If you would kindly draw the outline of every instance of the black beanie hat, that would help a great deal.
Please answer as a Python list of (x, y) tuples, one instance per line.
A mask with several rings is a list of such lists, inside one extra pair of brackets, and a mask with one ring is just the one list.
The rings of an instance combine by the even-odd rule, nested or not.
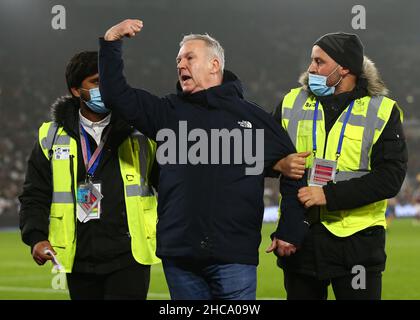
[(363, 45), (360, 39), (356, 34), (352, 34), (340, 32), (332, 33), (326, 34), (321, 37), (315, 41), (314, 45), (318, 45), (320, 47), (334, 60), (343, 67), (348, 68), (350, 72), (356, 75), (356, 76), (360, 76), (362, 72), (363, 62), (364, 57), (363, 50)]

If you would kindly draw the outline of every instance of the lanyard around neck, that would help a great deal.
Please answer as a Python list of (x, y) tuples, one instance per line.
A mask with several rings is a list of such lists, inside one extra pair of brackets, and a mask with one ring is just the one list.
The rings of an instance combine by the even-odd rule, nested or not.
[(86, 170), (88, 176), (93, 176), (94, 173), (99, 163), (102, 153), (104, 145), (108, 137), (111, 127), (111, 126), (108, 127), (99, 144), (96, 149), (92, 155), (88, 140), (88, 135), (86, 131), (80, 123), (80, 136), (81, 146), (83, 157), (84, 162)]
[[(350, 104), (346, 113), (343, 123), (340, 135), (339, 140), (338, 146), (336, 154), (336, 160), (340, 157), (343, 141), (345, 129), (351, 114), (352, 109), (354, 104), (354, 99)], [(316, 125), (318, 113), (318, 108), (319, 102), (317, 99), (315, 106), (314, 116), (313, 121), (313, 136), (312, 134), (313, 142), (313, 151), (315, 157), (315, 155), (317, 150), (316, 133)]]

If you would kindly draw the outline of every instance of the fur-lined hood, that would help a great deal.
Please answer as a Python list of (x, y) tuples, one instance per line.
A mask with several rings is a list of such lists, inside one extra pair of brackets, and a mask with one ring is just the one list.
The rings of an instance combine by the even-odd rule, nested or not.
[[(367, 83), (367, 91), (370, 96), (375, 96), (379, 95), (386, 96), (389, 92), (378, 71), (375, 65), (368, 57), (364, 56), (363, 66), (362, 71), (360, 78), (366, 79)], [(304, 90), (309, 91), (308, 84), (308, 71), (304, 71), (306, 72), (302, 73), (299, 79), (299, 83), (301, 84)]]
[[(79, 117), (80, 99), (66, 95), (59, 98), (51, 105), (51, 117), (52, 121), (56, 122), (59, 126), (63, 126), (67, 130), (71, 130), (73, 134), (78, 136), (79, 121)], [(117, 134), (126, 135), (130, 134), (134, 129), (124, 121), (118, 117), (113, 114), (111, 117), (111, 122), (113, 126), (113, 134)]]
[(66, 122), (73, 121), (77, 117), (80, 107), (79, 103), (80, 103), (78, 99), (70, 96), (62, 96), (57, 99), (51, 106), (51, 119), (62, 127)]

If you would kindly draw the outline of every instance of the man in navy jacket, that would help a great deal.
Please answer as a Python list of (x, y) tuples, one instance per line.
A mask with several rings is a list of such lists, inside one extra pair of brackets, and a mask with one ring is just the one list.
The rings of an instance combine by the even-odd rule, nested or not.
[[(144, 26), (140, 20), (126, 20), (109, 29), (100, 41), (99, 65), (100, 73), (100, 90), (105, 103), (137, 129), (158, 143), (157, 158), (160, 167), (157, 236), (157, 255), (162, 258), (164, 270), (172, 299), (256, 299), (256, 267), (258, 263), (258, 248), (261, 241), (261, 229), (263, 214), (264, 173), (269, 171), (278, 160), (296, 151), (286, 132), (264, 111), (256, 105), (244, 99), (241, 83), (233, 73), (224, 69), (224, 52), (219, 43), (208, 35), (191, 35), (184, 37), (176, 60), (178, 75), (177, 93), (160, 98), (144, 90), (131, 88), (123, 77), (122, 40), (123, 36), (132, 37)], [(304, 215), (306, 211), (297, 199), (298, 189), (306, 184), (304, 179), (296, 181), (281, 177), (281, 185), (283, 213), (270, 250), (275, 250), (280, 255), (291, 255), (302, 242), (307, 228)]]

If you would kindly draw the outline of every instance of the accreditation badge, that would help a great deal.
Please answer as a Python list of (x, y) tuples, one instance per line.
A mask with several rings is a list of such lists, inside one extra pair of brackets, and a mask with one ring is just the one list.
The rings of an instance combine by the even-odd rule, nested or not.
[(309, 186), (322, 186), (326, 185), (330, 181), (335, 181), (336, 169), (337, 165), (337, 161), (322, 159), (318, 158), (314, 158), (313, 167), (312, 165), (310, 176), (309, 183), (308, 181)]
[(79, 184), (77, 191), (77, 216), (79, 221), (84, 223), (90, 220), (96, 219), (100, 219), (101, 211), (101, 199), (104, 197), (101, 193), (101, 183), (94, 183), (90, 182)]
[(68, 147), (56, 147), (54, 150), (54, 160), (68, 160), (70, 155), (70, 148)]

